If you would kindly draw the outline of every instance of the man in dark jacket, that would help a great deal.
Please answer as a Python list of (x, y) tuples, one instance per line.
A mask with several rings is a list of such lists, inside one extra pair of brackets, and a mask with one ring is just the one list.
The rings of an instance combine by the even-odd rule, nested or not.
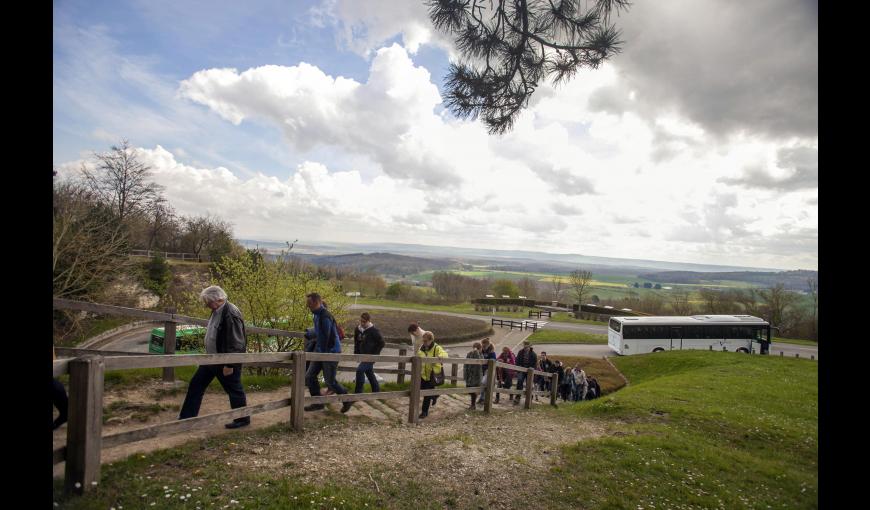
[[(546, 352), (542, 351), (538, 364), (539, 366), (539, 370), (550, 373), (554, 372), (554, 366), (552, 361), (548, 359)], [(550, 379), (544, 376), (537, 375), (536, 377), (538, 389), (541, 391), (548, 391), (550, 388)]]
[[(497, 359), (494, 346), (487, 337), (482, 340), (481, 343), (482, 348), (481, 350), (481, 354), (484, 359)], [(488, 367), (487, 365), (481, 365), (482, 369), (482, 379), (484, 385), (486, 380)], [(481, 404), (484, 402), (484, 394), (482, 391), (477, 402)]]
[[(311, 293), (306, 295), (308, 308), (313, 314), (314, 329), (313, 334), (315, 339), (314, 352), (323, 353), (341, 353), (341, 343), (335, 318), (330, 314), (318, 293)], [(338, 361), (312, 361), (306, 372), (306, 382), (311, 396), (320, 396), (320, 386), (318, 376), (321, 370), (327, 387), (337, 394), (344, 394), (348, 391), (336, 381)], [(304, 407), (305, 411), (312, 411), (324, 409), (326, 405), (314, 403)], [(341, 412), (347, 412), (352, 406), (352, 402), (343, 402)]]
[[(207, 354), (246, 353), (246, 334), (242, 315), (238, 308), (227, 300), (227, 296), (224, 290), (217, 286), (210, 286), (201, 292), (200, 297), (205, 305), (212, 310), (206, 330), (205, 345)], [(215, 376), (229, 396), (231, 408), (246, 407), (246, 397), (241, 381), (242, 364), (225, 365), (200, 365), (189, 383), (188, 391), (180, 412), (179, 420), (197, 416), (199, 411), (204, 393)], [(250, 424), (250, 416), (245, 416), (225, 425), (229, 429), (239, 428)]]
[(557, 375), (557, 390), (559, 395), (562, 396), (563, 400), (567, 400), (567, 392), (570, 387), (566, 384), (565, 377), (565, 370), (562, 362), (557, 360), (554, 364)]
[[(523, 342), (523, 348), (516, 354), (516, 363), (517, 367), (528, 368), (537, 368), (537, 356), (532, 347), (530, 342), (527, 340)], [(518, 369), (516, 372), (517, 376), (517, 390), (523, 390), (524, 383), (533, 384), (533, 381), (526, 381), (527, 371)], [(519, 404), (519, 399), (514, 401), (515, 406)]]
[[(385, 344), (382, 336), (378, 329), (372, 324), (369, 312), (363, 312), (360, 317), (359, 325), (354, 331), (354, 354), (362, 354), (379, 355)], [(379, 384), (374, 371), (374, 362), (360, 362), (356, 372), (356, 380), (355, 393), (362, 393), (365, 380), (368, 377), (372, 392), (380, 392)]]

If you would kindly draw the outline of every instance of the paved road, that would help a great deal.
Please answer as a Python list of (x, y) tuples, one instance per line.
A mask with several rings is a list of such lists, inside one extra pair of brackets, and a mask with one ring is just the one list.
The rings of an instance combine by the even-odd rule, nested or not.
[[(154, 326), (150, 325), (128, 331), (120, 334), (112, 341), (103, 346), (101, 350), (112, 350), (132, 352), (147, 352), (150, 339), (150, 331)], [(610, 356), (615, 354), (606, 345), (566, 344), (536, 344), (536, 351), (546, 351), (549, 355), (597, 356)], [(781, 351), (785, 357), (794, 357), (796, 353), (802, 358), (814, 357), (819, 360), (818, 347), (778, 343), (772, 343), (769, 354), (778, 356)], [(503, 345), (508, 345), (513, 350), (530, 332), (495, 327), (496, 335), (493, 339), (499, 349)], [(553, 322), (548, 322), (544, 328), (565, 331), (578, 331), (596, 334), (606, 334), (606, 326)], [(454, 316), (476, 319), (489, 323), (490, 316), (438, 311), (426, 311), (418, 310), (422, 312)], [(367, 305), (351, 305), (351, 309), (376, 309), (410, 311), (404, 308)], [(473, 341), (469, 341), (449, 345), (450, 349), (460, 350), (465, 347), (470, 347)], [(511, 319), (497, 316), (495, 318)]]
[(144, 353), (148, 352), (148, 344), (150, 340), (151, 330), (155, 327), (160, 327), (155, 325), (147, 325), (141, 327), (135, 328), (119, 334), (112, 340), (103, 345), (99, 350), (106, 350), (130, 352), (140, 352)]

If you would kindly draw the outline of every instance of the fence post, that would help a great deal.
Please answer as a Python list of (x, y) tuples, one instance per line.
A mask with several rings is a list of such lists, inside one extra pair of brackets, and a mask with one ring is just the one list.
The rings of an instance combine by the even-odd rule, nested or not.
[(420, 406), (421, 377), (422, 371), (422, 359), (418, 356), (414, 356), (411, 361), (411, 376), (409, 402), (409, 408), (408, 423), (418, 423), (418, 417), (417, 412)]
[(554, 372), (551, 376), (551, 390), (550, 403), (553, 407), (557, 406), (557, 401), (558, 377), (558, 373)]
[(491, 410), (496, 377), (496, 360), (490, 358), (487, 362), (487, 372), (486, 385), (484, 401), (484, 412), (489, 414)]
[(293, 379), (291, 389), (291, 425), (293, 430), (297, 432), (302, 432), (303, 428), (305, 384), (305, 351), (296, 351), (292, 353), (293, 365)]
[[(176, 323), (171, 321), (166, 321), (164, 324), (164, 354), (175, 354), (176, 338)], [(163, 367), (163, 382), (175, 382), (175, 376), (174, 367)], [(165, 312), (169, 314), (173, 314), (177, 313), (175, 308), (170, 307), (165, 309)]]
[(65, 492), (81, 494), (91, 489), (99, 481), (102, 438), (102, 414), (104, 379), (104, 364), (102, 356), (86, 355), (69, 361), (69, 405), (65, 475)]
[[(458, 364), (454, 362), (451, 366), (451, 376), (455, 378), (458, 377)], [(454, 386), (458, 386), (458, 381), (455, 379), (452, 380), (452, 385)]]
[(783, 355), (783, 351), (780, 351), (780, 356), (783, 357), (784, 353)]
[(525, 409), (530, 409), (531, 405), (532, 393), (534, 390), (534, 368), (530, 366), (527, 370), (526, 382), (527, 384), (525, 394), (525, 403), (524, 405)]
[(799, 353), (795, 353), (795, 358), (799, 358)]
[[(397, 376), (397, 384), (403, 384), (404, 382), (405, 376), (404, 372), (406, 364), (403, 362), (398, 362), (398, 370), (402, 371)], [(399, 356), (407, 356), (407, 349), (399, 349)]]

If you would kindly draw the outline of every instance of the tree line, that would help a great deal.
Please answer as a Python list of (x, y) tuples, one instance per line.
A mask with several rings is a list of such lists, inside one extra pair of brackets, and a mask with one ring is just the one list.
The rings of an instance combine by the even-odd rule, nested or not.
[(53, 293), (55, 297), (80, 298), (97, 298), (110, 282), (131, 269), (130, 252), (134, 249), (193, 253), (201, 260), (219, 260), (222, 256), (245, 251), (233, 238), (232, 224), (215, 215), (179, 215), (163, 194), (163, 187), (153, 182), (151, 167), (141, 161), (126, 139), (108, 151), (94, 154), (91, 161), (85, 163), (72, 175), (60, 178), (54, 170), (53, 197)]

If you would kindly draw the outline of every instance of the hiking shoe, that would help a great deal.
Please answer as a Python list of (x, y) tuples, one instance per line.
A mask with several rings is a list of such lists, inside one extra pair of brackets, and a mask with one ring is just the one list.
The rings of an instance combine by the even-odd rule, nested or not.
[(514, 400), (514, 405), (518, 405), (520, 403), (520, 399), (518, 398)]
[(343, 402), (341, 410), (342, 413), (346, 413), (349, 409), (350, 410), (353, 405), (353, 402)]
[(418, 419), (422, 419), (427, 417), (428, 415), (428, 413), (421, 413), (418, 417)]
[(304, 411), (314, 411), (321, 410), (325, 408), (325, 404), (311, 404), (309, 405), (304, 407)]
[(250, 420), (246, 420), (248, 421), (235, 421), (225, 424), (225, 428), (230, 429), (234, 429), (250, 425)]

